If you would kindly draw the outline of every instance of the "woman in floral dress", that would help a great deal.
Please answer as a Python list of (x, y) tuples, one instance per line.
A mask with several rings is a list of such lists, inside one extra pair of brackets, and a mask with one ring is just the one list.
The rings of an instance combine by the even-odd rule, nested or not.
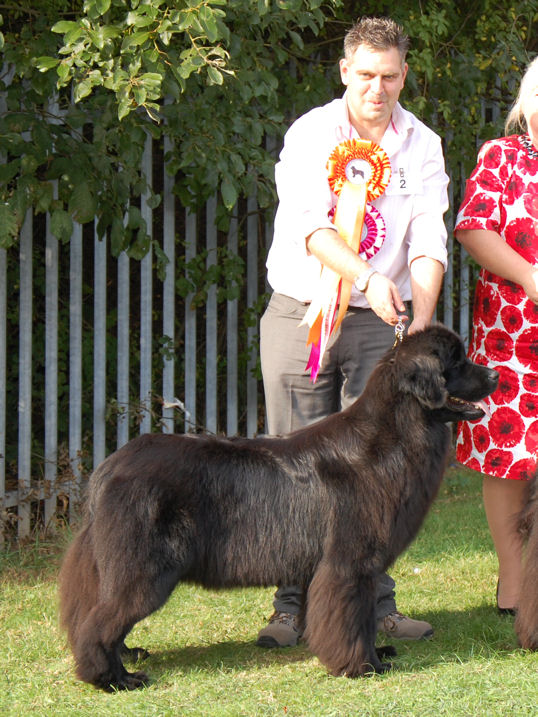
[(506, 130), (518, 126), (526, 132), (486, 142), (480, 150), (477, 165), (468, 182), (455, 227), (456, 237), (482, 268), (476, 286), (472, 336), (469, 354), (473, 360), (496, 369), (500, 374), (499, 388), (489, 399), (490, 415), (478, 421), (461, 423), (458, 431), (457, 460), (483, 474), (483, 498), (488, 522), (499, 562), (499, 579), (497, 589), (497, 605), (500, 611), (512, 613), (518, 604), (522, 546), (512, 517), (522, 507), (526, 482), (534, 472), (538, 452), (538, 57), (529, 66), (523, 78), (518, 98), (507, 119)]

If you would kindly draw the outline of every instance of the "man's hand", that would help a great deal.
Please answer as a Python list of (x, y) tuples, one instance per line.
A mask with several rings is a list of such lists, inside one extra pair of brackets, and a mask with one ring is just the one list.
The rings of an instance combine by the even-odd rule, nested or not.
[(383, 275), (379, 273), (374, 273), (370, 279), (365, 293), (365, 297), (373, 311), (384, 321), (390, 325), (396, 325), (400, 320), (407, 321), (409, 317), (400, 315), (406, 310), (405, 305), (394, 282)]

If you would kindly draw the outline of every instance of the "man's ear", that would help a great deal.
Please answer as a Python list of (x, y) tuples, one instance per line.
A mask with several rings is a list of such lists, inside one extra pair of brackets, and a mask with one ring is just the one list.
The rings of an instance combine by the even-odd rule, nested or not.
[(418, 356), (412, 358), (401, 367), (400, 380), (400, 387), (402, 391), (414, 395), (425, 408), (435, 409), (444, 406), (447, 395), (440, 359), (430, 356)]
[(349, 82), (349, 63), (345, 57), (340, 59), (339, 63), (340, 75), (342, 83), (347, 86)]

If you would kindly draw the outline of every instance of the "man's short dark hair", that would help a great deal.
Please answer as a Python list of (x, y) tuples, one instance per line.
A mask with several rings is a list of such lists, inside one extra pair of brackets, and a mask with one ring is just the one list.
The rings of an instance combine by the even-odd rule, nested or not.
[(389, 18), (385, 17), (364, 17), (357, 21), (346, 34), (344, 41), (344, 51), (346, 59), (350, 59), (359, 45), (366, 45), (376, 51), (384, 51), (395, 47), (400, 54), (402, 64), (405, 60), (410, 42), (402, 27)]

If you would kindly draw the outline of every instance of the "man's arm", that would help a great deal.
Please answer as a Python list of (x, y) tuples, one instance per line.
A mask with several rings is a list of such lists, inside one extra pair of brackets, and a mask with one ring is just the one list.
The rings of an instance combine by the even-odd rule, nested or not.
[[(352, 282), (364, 271), (369, 268), (369, 264), (350, 248), (336, 230), (328, 229), (317, 229), (306, 240), (306, 249), (322, 263), (335, 271), (348, 281)], [(391, 325), (395, 325), (401, 319), (397, 312), (403, 312), (406, 308), (395, 284), (388, 278), (376, 271), (371, 277), (365, 292), (365, 297), (373, 310), (382, 320)]]
[(424, 255), (413, 260), (410, 267), (413, 311), (413, 319), (408, 330), (409, 335), (424, 328), (429, 324), (435, 312), (444, 274), (444, 266), (437, 260)]

